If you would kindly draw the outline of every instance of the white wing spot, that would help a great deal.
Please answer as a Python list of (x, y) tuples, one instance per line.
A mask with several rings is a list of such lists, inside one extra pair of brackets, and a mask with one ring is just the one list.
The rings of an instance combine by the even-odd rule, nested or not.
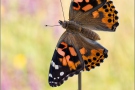
[(57, 65), (55, 65), (55, 69), (59, 69), (59, 66)]
[(52, 77), (52, 74), (49, 74), (49, 77)]
[(59, 66), (54, 63), (52, 59), (51, 66), (52, 64), (52, 68), (53, 66), (55, 69), (59, 69)]
[(54, 68), (55, 64), (52, 59), (52, 63), (51, 63)]
[(60, 76), (63, 76), (64, 74), (64, 72), (60, 72)]

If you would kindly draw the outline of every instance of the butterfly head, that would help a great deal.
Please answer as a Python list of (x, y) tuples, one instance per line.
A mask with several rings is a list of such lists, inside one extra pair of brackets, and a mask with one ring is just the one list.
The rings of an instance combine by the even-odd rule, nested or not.
[(59, 20), (59, 24), (64, 28), (68, 27), (67, 26), (67, 21), (63, 21)]

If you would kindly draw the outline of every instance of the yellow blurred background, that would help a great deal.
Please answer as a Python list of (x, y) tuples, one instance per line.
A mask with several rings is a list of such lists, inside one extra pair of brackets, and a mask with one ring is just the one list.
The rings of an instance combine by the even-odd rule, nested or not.
[[(78, 81), (76, 76), (69, 78), (64, 84), (59, 87), (53, 88), (49, 86), (48, 81), (48, 75), (49, 67), (55, 47), (60, 36), (65, 30), (61, 27), (44, 27), (45, 24), (53, 25), (58, 24), (58, 20), (63, 20), (62, 11), (61, 5), (59, 0), (1, 0), (1, 90), (77, 90), (77, 85)], [(115, 6), (118, 11), (119, 19), (120, 24), (116, 31), (117, 32), (97, 32), (101, 38), (100, 43), (109, 50), (109, 57), (102, 63), (100, 67), (97, 67), (89, 72), (82, 72), (82, 90), (134, 90), (134, 0), (113, 0)], [(68, 19), (68, 14), (69, 10), (70, 0), (62, 0), (64, 12), (67, 21)]]

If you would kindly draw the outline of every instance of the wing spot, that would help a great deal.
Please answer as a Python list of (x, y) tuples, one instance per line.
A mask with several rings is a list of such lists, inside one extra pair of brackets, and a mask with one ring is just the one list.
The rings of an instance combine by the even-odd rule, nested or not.
[(111, 8), (115, 8), (115, 6), (111, 6)]
[(92, 13), (93, 17), (94, 18), (98, 18), (99, 16), (99, 15), (98, 11), (95, 11)]
[(105, 8), (105, 12), (108, 12), (110, 10), (106, 9)]
[(103, 8), (106, 9), (107, 7), (107, 5), (104, 5)]
[(67, 54), (66, 58), (68, 65), (70, 68), (71, 71), (72, 69), (75, 70), (76, 68), (73, 62), (69, 60), (70, 58), (69, 54), (68, 56)]
[(77, 56), (77, 54), (74, 48), (73, 47), (69, 47), (69, 50), (72, 56)]
[(57, 65), (55, 65), (55, 69), (59, 69), (59, 66)]
[(91, 62), (91, 59), (88, 59), (88, 62)]
[(119, 12), (115, 10), (114, 13), (117, 14)]
[(113, 21), (110, 19), (108, 19), (108, 22), (111, 23)]
[(94, 65), (94, 62), (92, 62), (91, 65)]
[(55, 67), (55, 64), (52, 59), (51, 65), (54, 67)]
[(52, 78), (52, 74), (48, 74), (50, 75), (48, 76)]
[(100, 66), (100, 64), (98, 63), (96, 63), (96, 66)]
[(63, 76), (64, 74), (64, 72), (60, 72), (60, 76)]
[(100, 56), (100, 52), (99, 54), (97, 51), (96, 56)]
[(96, 57), (93, 57), (93, 60), (96, 60)]
[(57, 48), (57, 52), (62, 56), (65, 56), (65, 52), (64, 51), (63, 52), (61, 48)]
[(111, 14), (109, 12), (108, 16), (111, 17)]
[(90, 4), (88, 4), (82, 8), (82, 10), (87, 11), (93, 8), (94, 7)]
[[(88, 0), (84, 0), (88, 3), (90, 1)], [(81, 1), (82, 1), (83, 0), (81, 0)]]
[(118, 20), (118, 16), (115, 16), (115, 19)]
[(67, 60), (66, 59), (68, 58), (64, 57), (63, 58), (62, 62), (63, 66), (67, 66)]
[(103, 62), (103, 59), (100, 59), (100, 62)]
[(85, 60), (84, 59), (85, 64), (87, 64), (89, 63)]
[(84, 47), (80, 49), (80, 53), (83, 55), (87, 52), (85, 48)]
[(95, 68), (95, 66), (91, 66), (91, 68)]

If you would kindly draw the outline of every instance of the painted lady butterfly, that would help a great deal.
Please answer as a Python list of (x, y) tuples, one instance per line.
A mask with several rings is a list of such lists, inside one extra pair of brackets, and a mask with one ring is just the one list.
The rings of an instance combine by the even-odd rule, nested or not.
[(108, 50), (95, 41), (100, 39), (99, 35), (92, 31), (93, 30), (112, 31), (114, 32), (119, 24), (118, 21), (117, 11), (116, 11), (112, 1), (108, 0), (73, 0), (71, 3), (69, 14), (69, 21), (59, 21), (60, 25), (67, 30), (63, 33), (63, 34), (59, 40), (56, 48), (54, 52), (50, 66), (49, 77), (49, 82), (50, 86), (54, 87), (59, 86), (67, 79), (75, 74), (79, 74), (80, 71), (88, 71), (91, 69), (95, 68), (95, 66), (100, 66), (100, 64), (107, 56)]

